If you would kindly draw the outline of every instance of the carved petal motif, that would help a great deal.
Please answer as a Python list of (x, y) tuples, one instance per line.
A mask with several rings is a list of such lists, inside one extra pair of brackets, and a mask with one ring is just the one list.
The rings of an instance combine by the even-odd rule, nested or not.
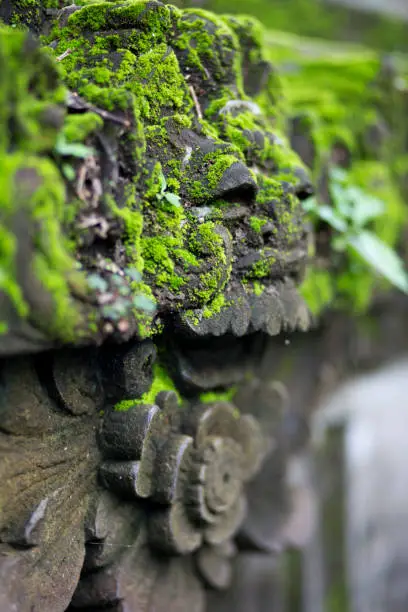
[[(80, 576), (85, 554), (85, 537), (84, 526), (90, 500), (97, 487), (97, 470), (99, 455), (95, 437), (98, 404), (100, 396), (98, 381), (93, 379), (89, 355), (83, 359), (76, 355), (66, 354), (50, 359), (44, 356), (37, 358), (35, 365), (31, 359), (16, 359), (1, 365), (0, 376), (0, 612), (61, 612), (67, 608)], [(72, 377), (76, 378), (76, 385), (72, 385)]]
[(101, 495), (89, 518), (85, 562), (82, 577), (71, 604), (70, 610), (100, 610), (106, 608), (115, 612), (158, 612), (162, 611), (181, 612), (186, 609), (196, 612), (204, 612), (204, 593), (195, 571), (192, 557), (169, 557), (159, 553), (152, 548), (149, 542), (146, 511), (142, 505), (126, 502), (106, 490)]

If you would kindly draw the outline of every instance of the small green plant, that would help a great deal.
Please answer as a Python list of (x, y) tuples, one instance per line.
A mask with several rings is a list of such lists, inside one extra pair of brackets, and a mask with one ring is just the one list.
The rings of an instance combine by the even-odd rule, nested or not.
[(358, 187), (351, 185), (346, 171), (335, 167), (330, 170), (330, 180), (329, 187), (333, 205), (331, 206), (320, 202), (315, 198), (310, 198), (304, 202), (304, 209), (313, 217), (324, 221), (335, 230), (331, 243), (333, 249), (338, 252), (354, 251), (366, 262), (369, 267), (403, 292), (408, 293), (408, 275), (403, 262), (394, 250), (382, 241), (372, 230), (367, 228), (372, 221), (386, 214), (386, 208), (384, 202), (368, 194)]
[(55, 147), (55, 152), (64, 157), (74, 157), (82, 159), (89, 157), (94, 154), (94, 150), (92, 148), (85, 145), (81, 143), (68, 142), (65, 136), (62, 132), (58, 135)]
[(173, 193), (166, 191), (167, 187), (167, 182), (165, 177), (162, 172), (160, 176), (161, 187), (160, 192), (156, 196), (159, 201), (165, 199), (169, 203), (174, 206), (178, 207), (182, 204), (179, 196)]
[[(55, 145), (55, 152), (62, 157), (72, 157), (80, 159), (85, 159), (93, 155), (95, 150), (81, 143), (68, 142), (65, 136), (62, 132), (58, 136)], [(76, 175), (75, 170), (71, 164), (63, 163), (61, 167), (63, 173), (66, 179), (70, 181), (74, 180)]]

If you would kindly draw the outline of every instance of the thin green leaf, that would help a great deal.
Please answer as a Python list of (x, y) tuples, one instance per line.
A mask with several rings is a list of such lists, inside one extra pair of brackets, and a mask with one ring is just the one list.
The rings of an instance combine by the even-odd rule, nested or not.
[(74, 168), (71, 165), (67, 164), (63, 164), (62, 167), (62, 171), (64, 175), (68, 180), (72, 181), (74, 180), (76, 175), (75, 172)]
[(94, 154), (94, 150), (92, 148), (85, 145), (81, 143), (71, 143), (66, 140), (63, 134), (59, 133), (55, 147), (55, 150), (59, 155), (64, 156), (69, 156), (84, 159)]
[(391, 283), (402, 291), (408, 294), (408, 275), (403, 262), (396, 253), (373, 233), (369, 231), (363, 231), (358, 234), (349, 237), (349, 244), (372, 268), (384, 277)]
[(161, 193), (163, 194), (167, 186), (167, 182), (165, 177), (163, 173), (162, 174), (161, 172), (160, 177)]
[(348, 228), (347, 224), (341, 216), (331, 207), (327, 205), (320, 205), (316, 211), (319, 217), (325, 221), (335, 229), (341, 232), (346, 232)]
[(330, 183), (330, 192), (332, 196), (335, 206), (336, 210), (344, 219), (348, 219), (351, 215), (352, 211), (352, 206), (346, 190), (341, 186), (337, 183)]
[(306, 200), (302, 202), (302, 206), (305, 211), (308, 212), (317, 212), (318, 207), (318, 203), (316, 198), (314, 197), (310, 197), (306, 199)]
[(181, 205), (181, 201), (179, 196), (175, 194), (167, 192), (163, 195), (166, 199), (171, 205), (179, 207)]
[(338, 166), (334, 166), (329, 169), (329, 173), (330, 179), (334, 182), (343, 183), (343, 184), (347, 182), (348, 176), (347, 172), (343, 169)]
[(352, 191), (353, 201), (353, 209), (352, 218), (353, 224), (357, 227), (362, 227), (372, 220), (384, 214), (385, 210), (385, 204), (381, 200), (363, 192), (363, 191), (356, 188), (349, 188), (354, 190)]

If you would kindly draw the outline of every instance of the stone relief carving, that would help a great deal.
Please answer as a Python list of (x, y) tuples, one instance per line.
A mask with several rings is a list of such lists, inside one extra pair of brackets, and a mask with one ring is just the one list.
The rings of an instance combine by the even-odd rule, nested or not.
[(259, 424), (249, 415), (240, 415), (238, 409), (229, 403), (197, 404), (180, 410), (175, 393), (163, 391), (156, 398), (156, 405), (134, 407), (125, 412), (111, 412), (105, 418), (102, 430), (102, 447), (107, 458), (112, 460), (102, 463), (100, 475), (103, 485), (126, 498), (147, 499), (154, 503), (149, 513), (149, 538), (152, 545), (163, 551), (182, 554), (193, 552), (204, 544), (217, 546), (225, 543), (237, 532), (245, 513), (244, 483), (257, 472), (265, 452), (265, 444)]
[[(296, 289), (306, 264), (309, 238), (300, 201), (313, 192), (307, 171), (284, 137), (279, 83), (261, 45), (260, 25), (248, 19), (224, 18), (200, 11), (183, 11), (156, 1), (128, 0), (123, 3), (110, 2), (63, 8), (46, 42), (59, 63), (62, 82), (48, 55), (21, 41), (21, 49), (5, 43), (13, 33), (3, 33), (2, 60), (5, 66), (20, 62), (34, 84), (28, 95), (38, 111), (35, 124), (15, 107), (11, 72), (2, 76), (9, 116), (22, 122), (21, 130), (32, 134), (33, 146), (18, 133), (6, 133), (7, 148), (26, 152), (26, 157), (9, 160), (6, 173), (11, 186), (8, 195), (21, 216), (21, 223), (13, 224), (13, 215), (4, 214), (4, 229), (21, 244), (19, 258), (21, 270), (4, 295), (0, 317), (8, 323), (0, 350), (2, 354), (39, 350), (68, 342), (79, 345), (148, 337), (164, 323), (196, 336), (231, 334), (240, 336), (260, 329), (273, 336), (282, 330), (307, 329), (311, 316)], [(38, 191), (50, 189), (52, 183), (59, 186), (54, 197), (35, 214)], [(33, 231), (39, 225), (38, 240), (23, 247), (23, 232)], [(41, 259), (36, 275), (27, 274), (30, 262)], [(76, 144), (85, 145), (84, 157), (72, 155)], [(47, 285), (46, 270), (53, 269), (56, 283)], [(10, 313), (15, 307), (25, 314), (15, 320)], [(42, 69), (49, 77), (44, 83), (38, 76)], [(22, 163), (33, 154), (29, 169)], [(36, 140), (34, 132), (48, 135)]]
[[(158, 392), (154, 404), (137, 403), (126, 411), (115, 411), (107, 398), (112, 397), (112, 377), (118, 381), (151, 379), (155, 351), (152, 343), (136, 344), (122, 351), (121, 369), (117, 353), (82, 349), (13, 360), (1, 367), (1, 509), (0, 600), (3, 610), (35, 610), (96, 609), (109, 604), (114, 609), (138, 610), (181, 609), (190, 601), (191, 610), (205, 609), (204, 588), (226, 588), (231, 580), (231, 561), (237, 552), (235, 539), (246, 515), (245, 484), (254, 478), (272, 447), (272, 438), (250, 413), (242, 413), (229, 401), (202, 402), (197, 395), (181, 402), (173, 390)], [(177, 601), (169, 609), (168, 592), (173, 592)], [(140, 367), (130, 373), (129, 362)], [(142, 367), (151, 356), (149, 363), (150, 372)]]

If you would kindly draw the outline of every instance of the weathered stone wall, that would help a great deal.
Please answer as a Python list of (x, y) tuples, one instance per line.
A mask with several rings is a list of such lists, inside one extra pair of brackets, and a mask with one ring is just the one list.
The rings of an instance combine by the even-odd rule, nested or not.
[(369, 12), (372, 11), (395, 16), (405, 19), (408, 19), (408, 6), (405, 0), (388, 0), (385, 2), (382, 0), (325, 0), (327, 3), (332, 4), (344, 5), (353, 9), (365, 10)]

